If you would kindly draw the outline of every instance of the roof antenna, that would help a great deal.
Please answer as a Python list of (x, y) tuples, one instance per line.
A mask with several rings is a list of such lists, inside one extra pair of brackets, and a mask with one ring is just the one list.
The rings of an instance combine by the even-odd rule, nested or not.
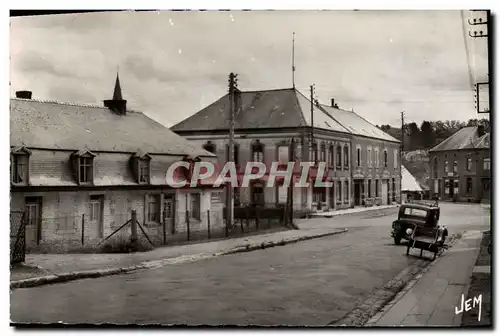
[(292, 77), (293, 89), (295, 89), (295, 65), (294, 61), (295, 55), (294, 49), (295, 41), (295, 32), (293, 32), (292, 47)]

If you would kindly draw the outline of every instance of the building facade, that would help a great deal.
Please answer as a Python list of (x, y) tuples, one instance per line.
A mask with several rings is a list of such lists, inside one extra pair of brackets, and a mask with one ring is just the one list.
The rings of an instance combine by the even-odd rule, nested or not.
[[(285, 165), (289, 160), (289, 147), (292, 137), (295, 141), (295, 162), (324, 162), (326, 166), (326, 180), (332, 183), (331, 187), (314, 187), (313, 183), (307, 188), (295, 187), (293, 195), (294, 208), (306, 211), (325, 211), (343, 209), (358, 205), (369, 204), (364, 200), (373, 198), (379, 192), (380, 204), (386, 204), (399, 199), (398, 187), (399, 183), (398, 175), (399, 169), (389, 164), (382, 166), (385, 149), (387, 161), (398, 155), (399, 142), (353, 112), (342, 110), (335, 106), (327, 106), (311, 101), (295, 89), (282, 89), (259, 91), (238, 91), (236, 95), (235, 132), (235, 164), (240, 167), (239, 174), (243, 174), (247, 162), (262, 161), (269, 167), (273, 161)], [(186, 119), (171, 128), (176, 133), (216, 154), (221, 165), (228, 161), (229, 117), (229, 96), (225, 95), (217, 101)], [(235, 204), (260, 204), (270, 206), (284, 204), (287, 199), (287, 188), (282, 186), (266, 189), (264, 183), (257, 182), (249, 187), (235, 189)], [(364, 159), (355, 167), (358, 150), (364, 150), (365, 156), (370, 145), (374, 147), (372, 158), (381, 165), (370, 167)], [(386, 195), (392, 190), (398, 194), (396, 199), (392, 196), (381, 197), (383, 190), (387, 190)], [(314, 179), (316, 172), (313, 168), (310, 176)], [(359, 185), (353, 183), (354, 179), (360, 181)], [(375, 160), (376, 152), (379, 156), (379, 160)]]
[(132, 210), (136, 210), (137, 218), (144, 231), (154, 244), (162, 244), (174, 235), (184, 233), (189, 219), (191, 231), (204, 230), (210, 215), (212, 228), (222, 225), (222, 204), (218, 198), (218, 190), (209, 185), (196, 188), (173, 189), (166, 182), (166, 171), (172, 163), (191, 157), (196, 157), (215, 162), (214, 155), (192, 144), (142, 113), (128, 110), (122, 97), (118, 77), (113, 98), (104, 102), (105, 106), (80, 105), (57, 102), (33, 100), (29, 91), (18, 92), (18, 97), (11, 99), (11, 211), (24, 211), (26, 223), (26, 245), (28, 250), (68, 251), (95, 247), (109, 235), (131, 219)]
[(471, 202), (488, 201), (491, 197), (491, 178), (490, 133), (486, 133), (483, 126), (477, 126), (473, 127), (464, 127), (429, 151), (431, 171), (432, 191), (444, 200), (466, 201)]

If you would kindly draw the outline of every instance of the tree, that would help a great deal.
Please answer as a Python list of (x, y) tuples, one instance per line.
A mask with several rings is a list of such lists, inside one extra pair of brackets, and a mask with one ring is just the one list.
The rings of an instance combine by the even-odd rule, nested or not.
[(425, 149), (429, 149), (435, 146), (436, 144), (436, 135), (433, 128), (432, 124), (428, 121), (423, 121), (420, 128), (421, 135), (422, 145)]
[(416, 123), (412, 122), (413, 123), (408, 124), (408, 131), (410, 140), (409, 145), (409, 150), (413, 150), (421, 148), (422, 141), (421, 136), (420, 130)]

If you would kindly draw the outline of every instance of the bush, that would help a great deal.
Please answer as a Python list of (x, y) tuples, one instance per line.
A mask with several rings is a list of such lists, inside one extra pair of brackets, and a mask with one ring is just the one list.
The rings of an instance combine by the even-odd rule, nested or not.
[(134, 247), (130, 239), (130, 236), (126, 235), (120, 235), (115, 238), (103, 244), (99, 252), (104, 253), (121, 253), (142, 252), (149, 251), (155, 248), (145, 239), (142, 239), (142, 237), (138, 237), (138, 241)]

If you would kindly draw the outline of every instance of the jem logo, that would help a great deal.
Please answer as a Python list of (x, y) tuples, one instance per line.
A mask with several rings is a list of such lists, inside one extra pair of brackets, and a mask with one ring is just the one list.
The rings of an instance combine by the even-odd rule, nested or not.
[[(482, 297), (482, 293), (478, 296), (473, 297), (473, 299), (469, 299), (465, 301), (464, 296), (464, 294), (462, 294), (461, 299), (461, 303), (460, 307), (455, 307), (455, 313), (456, 315), (460, 314), (465, 311), (469, 311), (474, 308), (478, 307), (479, 308), (478, 321), (481, 321), (481, 313)], [(472, 301), (472, 305), (471, 307), (471, 303)]]

